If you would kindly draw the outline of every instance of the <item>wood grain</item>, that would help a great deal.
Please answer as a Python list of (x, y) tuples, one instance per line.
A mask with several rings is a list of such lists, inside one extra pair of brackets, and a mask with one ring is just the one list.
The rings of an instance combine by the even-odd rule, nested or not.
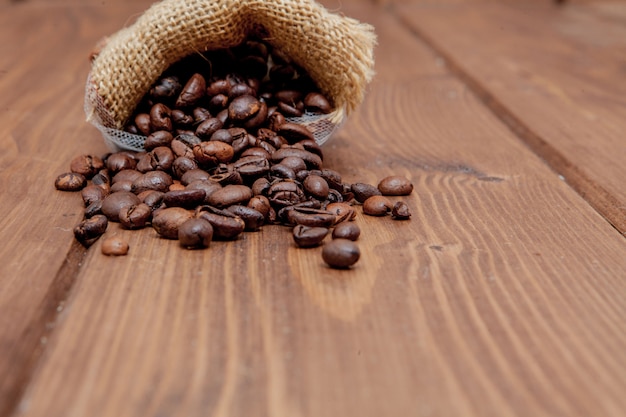
[(490, 2), (470, 1), (463, 4), (448, 3), (446, 7), (411, 4), (398, 4), (396, 14), (443, 56), (452, 68), (482, 99), (503, 120), (539, 155), (579, 193), (620, 231), (626, 234), (626, 188), (622, 180), (626, 177), (626, 149), (624, 135), (626, 128), (626, 84), (617, 80), (623, 79), (624, 55), (626, 48), (626, 5), (622, 2), (594, 2), (555, 7), (547, 1), (523, 5), (518, 2)]
[(62, 308), (85, 252), (73, 242), (72, 229), (82, 216), (81, 204), (54, 189), (54, 178), (67, 169), (69, 161), (82, 146), (84, 151), (99, 153), (106, 151), (96, 130), (85, 124), (82, 99), (88, 66), (87, 55), (103, 32), (122, 25), (124, 17), (101, 7), (60, 8), (52, 4), (34, 5), (27, 3), (0, 4), (0, 142), (0, 229), (3, 235), (0, 250), (0, 415), (4, 415), (17, 400), (54, 326), (57, 312)]
[[(208, 251), (182, 251), (175, 242), (159, 239), (151, 229), (134, 232), (114, 228), (110, 231), (128, 238), (132, 249), (126, 258), (108, 258), (99, 254), (99, 243), (89, 250), (76, 275), (74, 287), (14, 415), (25, 416), (342, 416), (550, 416), (620, 416), (626, 406), (626, 336), (618, 330), (626, 317), (625, 287), (626, 251), (623, 237), (537, 157), (420, 41), (380, 7), (345, 4), (340, 11), (375, 25), (379, 38), (375, 79), (364, 104), (325, 148), (327, 166), (341, 171), (347, 181), (375, 182), (388, 174), (404, 174), (413, 180), (416, 191), (406, 199), (414, 216), (408, 223), (360, 216), (362, 260), (349, 272), (324, 268), (318, 249), (296, 250), (286, 228), (266, 227), (235, 242), (214, 242)], [(58, 222), (62, 213), (77, 209), (77, 196), (57, 196), (60, 213), (48, 213), (47, 222)], [(67, 149), (90, 151), (101, 146), (75, 135), (64, 138)], [(59, 166), (68, 160), (67, 152), (53, 148)], [(108, 19), (128, 14), (122, 5)]]

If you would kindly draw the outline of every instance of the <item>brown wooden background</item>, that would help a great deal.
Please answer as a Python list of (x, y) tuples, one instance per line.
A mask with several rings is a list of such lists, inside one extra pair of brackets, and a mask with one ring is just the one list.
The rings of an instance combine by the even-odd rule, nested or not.
[(0, 0), (0, 416), (8, 416), (574, 416), (626, 416), (626, 2), (572, 0), (559, 8), (547, 0), (325, 1), (329, 8), (375, 25), (378, 38), (375, 76), (364, 103), (326, 147), (326, 166), (341, 171), (346, 180), (372, 182), (391, 174), (404, 174), (413, 180), (416, 191), (406, 199), (414, 213), (410, 223), (360, 217), (362, 260), (350, 271), (333, 271), (323, 265), (318, 250), (296, 250), (285, 228), (266, 227), (235, 242), (217, 242), (207, 251), (183, 251), (173, 242), (160, 240), (151, 229), (137, 232), (113, 229), (131, 242), (127, 258), (102, 257), (98, 244), (87, 251), (73, 241), (72, 230), (83, 214), (79, 195), (56, 192), (52, 183), (76, 154), (107, 152), (98, 132), (85, 122), (82, 103), (90, 50), (100, 38), (126, 26), (150, 4), (146, 1), (94, 0)]

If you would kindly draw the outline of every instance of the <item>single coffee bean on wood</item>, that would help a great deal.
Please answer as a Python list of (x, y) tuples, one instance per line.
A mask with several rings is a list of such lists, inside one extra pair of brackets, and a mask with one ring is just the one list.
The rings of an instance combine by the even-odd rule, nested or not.
[(391, 214), (393, 219), (400, 220), (406, 220), (410, 219), (411, 215), (410, 209), (406, 203), (400, 201), (395, 203), (392, 209)]
[(360, 248), (352, 241), (347, 239), (339, 238), (326, 243), (323, 247), (322, 252), (322, 258), (327, 264), (333, 268), (337, 268), (341, 269), (348, 268), (356, 263), (360, 257)]
[(378, 196), (383, 195), (378, 188), (370, 184), (364, 183), (354, 183), (351, 187), (351, 191), (353, 192), (355, 200), (356, 200), (360, 203), (364, 203), (367, 199), (373, 196)]
[(107, 230), (108, 222), (106, 216), (99, 214), (97, 214), (80, 222), (74, 229), (74, 236), (80, 243), (87, 247), (88, 247)]
[(377, 187), (382, 194), (386, 196), (400, 196), (409, 195), (413, 190), (413, 185), (406, 177), (402, 176), (388, 176), (380, 181)]
[(71, 172), (67, 173), (64, 173), (58, 176), (55, 182), (55, 186), (57, 190), (64, 191), (79, 191), (87, 185), (87, 180), (84, 175), (78, 173)]
[(101, 251), (104, 255), (111, 256), (124, 256), (128, 254), (129, 248), (129, 244), (125, 240), (117, 236), (113, 236), (102, 240)]
[(319, 246), (322, 242), (328, 233), (330, 229), (323, 227), (312, 227), (301, 225), (296, 225), (292, 231), (292, 235), (295, 243), (298, 247), (305, 248), (309, 248)]
[(392, 203), (387, 197), (375, 195), (370, 197), (363, 202), (363, 213), (368, 215), (375, 216), (384, 216), (390, 213), (393, 207)]

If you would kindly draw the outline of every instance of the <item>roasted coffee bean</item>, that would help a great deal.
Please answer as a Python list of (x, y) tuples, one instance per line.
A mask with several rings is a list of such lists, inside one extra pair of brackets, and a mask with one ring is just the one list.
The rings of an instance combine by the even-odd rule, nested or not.
[(173, 139), (173, 135), (169, 131), (163, 130), (158, 130), (151, 133), (146, 139), (144, 143), (144, 148), (146, 151), (150, 151), (155, 148), (165, 146), (169, 147)]
[(239, 217), (244, 221), (245, 225), (245, 230), (250, 231), (255, 231), (259, 229), (263, 224), (265, 219), (265, 215), (258, 211), (248, 206), (238, 205), (233, 205), (226, 208), (226, 212), (227, 211)]
[(279, 130), (282, 125), (282, 124), (286, 123), (286, 120), (284, 116), (280, 112), (276, 111), (270, 116), (268, 116), (268, 128), (273, 131), (275, 132)]
[(135, 169), (136, 165), (136, 161), (126, 153), (121, 153), (117, 152), (119, 153), (114, 153), (108, 156), (106, 160), (106, 167), (113, 173), (119, 172), (123, 170), (131, 170)]
[(252, 155), (248, 156), (243, 156), (236, 161), (233, 165), (233, 169), (239, 173), (242, 177), (249, 178), (259, 177), (266, 174), (270, 169), (270, 164), (266, 157), (262, 156), (257, 156)]
[(305, 109), (309, 112), (328, 114), (333, 110), (329, 102), (324, 95), (316, 92), (312, 92), (307, 95), (304, 99), (304, 103)]
[(111, 180), (108, 173), (108, 171), (106, 168), (101, 170), (98, 173), (93, 176), (91, 180), (93, 185), (101, 186), (104, 190), (108, 189), (105, 187), (110, 186)]
[(177, 157), (186, 157), (194, 160), (194, 155), (192, 147), (184, 141), (179, 137), (176, 137), (178, 138), (173, 139), (170, 145), (172, 150)]
[(178, 239), (178, 229), (184, 222), (194, 217), (193, 212), (180, 207), (170, 207), (166, 208), (160, 209), (153, 213), (152, 226), (159, 235), (168, 239)]
[(323, 246), (322, 255), (323, 260), (331, 267), (341, 269), (348, 268), (356, 263), (360, 257), (360, 250), (356, 244), (352, 241), (347, 239), (338, 238), (327, 243)]
[(283, 102), (278, 102), (277, 105), (278, 110), (287, 117), (301, 117), (304, 113), (300, 110), (299, 110), (296, 104), (291, 104)]
[(235, 239), (245, 230), (245, 222), (239, 217), (227, 211), (218, 209), (210, 206), (201, 206), (196, 211), (196, 217), (201, 218), (209, 222), (213, 226), (214, 234), (214, 238), (217, 238), (229, 240)]
[(305, 200), (305, 195), (301, 188), (294, 181), (280, 181), (271, 185), (267, 192), (268, 193), (268, 197), (273, 206), (278, 209), (300, 203)]
[(332, 213), (336, 216), (336, 224), (343, 222), (350, 221), (354, 220), (356, 216), (356, 211), (350, 204), (343, 202), (339, 202), (326, 205), (325, 210)]
[(296, 175), (300, 172), (306, 170), (306, 164), (301, 158), (292, 156), (290, 157), (283, 158), (280, 164), (288, 167), (291, 168)]
[(211, 166), (215, 166), (220, 163), (228, 163), (233, 158), (234, 154), (233, 147), (225, 143), (217, 141), (210, 141), (206, 142), (203, 142), (194, 146), (193, 151), (195, 158), (200, 164), (205, 164)]
[[(323, 152), (319, 144), (315, 140), (311, 139), (304, 139), (294, 143), (293, 147), (300, 149), (304, 149), (306, 151), (316, 155), (323, 161)], [(316, 169), (321, 169), (321, 163), (319, 168)]]
[(395, 203), (392, 209), (391, 214), (393, 219), (400, 220), (406, 220), (410, 219), (411, 215), (410, 209), (406, 203), (400, 201)]
[(243, 185), (243, 179), (241, 175), (238, 171), (227, 171), (229, 172), (220, 173), (212, 175), (209, 179), (210, 181), (218, 183), (223, 186), (230, 185)]
[(255, 93), (253, 89), (248, 85), (244, 83), (239, 83), (232, 86), (231, 87), (229, 92), (228, 95), (231, 100), (237, 97), (245, 95), (254, 96)]
[(144, 191), (149, 190), (153, 190), (165, 192), (168, 191), (169, 187), (173, 182), (173, 180), (170, 175), (162, 171), (149, 171), (144, 174), (132, 183), (132, 193), (138, 194)]
[[(282, 65), (278, 64), (280, 65), (275, 65), (270, 68), (269, 74), (270, 80), (281, 83), (292, 79), (296, 76), (296, 72), (295, 68), (290, 65)], [(277, 54), (273, 52), (272, 54), (274, 58)]]
[(294, 207), (286, 212), (286, 217), (289, 224), (296, 224), (314, 227), (324, 227), (329, 228), (334, 224), (336, 219), (335, 215), (327, 211), (318, 209), (301, 207)]
[(186, 113), (182, 110), (178, 109), (173, 109), (171, 113), (171, 119), (173, 124), (175, 128), (190, 128), (194, 124), (194, 120), (193, 116)]
[(204, 78), (201, 74), (195, 73), (197, 74), (192, 75), (183, 88), (175, 104), (176, 107), (191, 107), (197, 104), (206, 94), (206, 82)]
[(228, 95), (230, 91), (231, 86), (229, 82), (225, 79), (221, 79), (212, 82), (207, 88), (206, 92), (208, 96), (214, 96), (219, 94)]
[(210, 111), (217, 113), (227, 108), (229, 100), (229, 99), (228, 95), (224, 94), (218, 94), (214, 96), (209, 100), (208, 108), (209, 106)]
[(310, 227), (302, 225), (297, 225), (292, 229), (292, 234), (294, 241), (298, 247), (305, 248), (309, 248), (319, 246), (323, 241), (330, 229), (323, 227)]
[(262, 195), (255, 195), (248, 202), (247, 206), (259, 212), (267, 219), (271, 208), (270, 202), (268, 198)]
[(102, 212), (110, 221), (119, 222), (119, 214), (121, 210), (127, 207), (136, 205), (141, 203), (140, 199), (136, 195), (131, 192), (125, 191), (119, 191), (110, 194), (103, 199), (102, 206)]
[(201, 218), (191, 218), (179, 226), (178, 231), (178, 238), (180, 245), (186, 248), (204, 248), (209, 247), (211, 241), (214, 233), (212, 225), (207, 221)]
[(147, 136), (151, 133), (151, 129), (150, 116), (148, 113), (141, 113), (136, 115), (134, 119), (134, 123), (137, 129), (142, 135)]
[(360, 229), (356, 223), (352, 222), (344, 222), (336, 225), (332, 233), (332, 238), (335, 239), (341, 238), (350, 240), (355, 242), (359, 238), (360, 234)]
[(85, 246), (88, 247), (107, 230), (108, 222), (107, 217), (101, 214), (96, 214), (82, 221), (74, 228), (73, 232), (76, 239)]
[(300, 124), (289, 122), (285, 122), (280, 126), (276, 132), (281, 136), (285, 138), (288, 142), (293, 143), (308, 139), (310, 140), (314, 140), (314, 136), (312, 132), (305, 126)]
[(205, 191), (201, 189), (182, 189), (184, 190), (167, 191), (163, 197), (163, 203), (169, 207), (181, 207), (189, 209), (192, 209), (204, 202), (206, 195)]
[(78, 173), (70, 172), (59, 175), (55, 181), (55, 186), (57, 190), (64, 191), (78, 191), (84, 188), (87, 184), (87, 180), (84, 175)]
[(382, 195), (378, 188), (370, 184), (364, 183), (355, 183), (351, 185), (351, 190), (354, 194), (354, 198), (360, 203), (362, 203), (369, 198), (373, 196), (378, 196)]
[(174, 76), (170, 76), (159, 79), (155, 85), (150, 89), (149, 93), (152, 98), (156, 100), (172, 100), (176, 98), (179, 94), (182, 88), (182, 86), (178, 78)]
[(320, 200), (324, 200), (328, 198), (330, 189), (328, 184), (326, 180), (322, 177), (317, 175), (310, 175), (306, 177), (303, 183), (304, 191), (309, 195), (315, 198)]
[(219, 119), (212, 117), (214, 118), (209, 118), (200, 123), (196, 129), (195, 133), (199, 138), (203, 140), (207, 140), (212, 139), (212, 135), (223, 127), (223, 123)]
[(143, 175), (142, 173), (134, 169), (124, 169), (115, 174), (111, 181), (113, 185), (114, 184), (121, 181), (128, 181), (132, 183)]
[(344, 201), (343, 199), (343, 195), (338, 191), (334, 189), (330, 189), (329, 192), (326, 202), (329, 204), (336, 203), (340, 203)]
[(282, 90), (275, 92), (274, 97), (276, 100), (291, 104), (295, 104), (299, 101), (301, 101), (303, 96), (301, 91), (295, 90)]
[(232, 145), (234, 139), (229, 129), (223, 129), (221, 128), (217, 130), (211, 135), (210, 140), (214, 141), (218, 141), (226, 143), (230, 145)]
[(285, 165), (281, 164), (276, 164), (271, 167), (270, 171), (270, 175), (275, 178), (289, 179), (294, 180), (296, 179), (296, 175), (294, 171), (289, 167)]
[(153, 170), (151, 157), (150, 154), (146, 153), (142, 155), (138, 161), (136, 166), (136, 170), (142, 173), (145, 173)]
[(255, 195), (266, 195), (269, 190), (271, 185), (268, 179), (263, 177), (256, 180), (255, 180), (251, 188), (254, 196)]
[(102, 254), (109, 256), (126, 256), (129, 250), (129, 245), (126, 241), (121, 238), (116, 236), (111, 237), (107, 238), (102, 241), (101, 250)]
[(402, 176), (388, 176), (380, 181), (377, 187), (382, 194), (386, 196), (402, 196), (411, 194), (413, 190), (413, 185), (406, 177)]
[(83, 175), (87, 179), (91, 178), (104, 168), (104, 164), (101, 158), (96, 156), (88, 155), (79, 155), (71, 160), (70, 165), (70, 171), (76, 173)]
[[(165, 146), (161, 146), (153, 149), (140, 160), (137, 165), (137, 169), (141, 172), (146, 172), (152, 170), (169, 171), (173, 164), (175, 158), (174, 154), (170, 148)], [(143, 161), (147, 161), (147, 165), (149, 169), (143, 171)]]
[(201, 180), (208, 180), (211, 175), (207, 171), (197, 168), (188, 171), (183, 174), (180, 180), (182, 184), (187, 185), (193, 182)]
[(253, 194), (252, 190), (248, 187), (243, 185), (226, 185), (221, 189), (214, 192), (208, 197), (208, 203), (214, 207), (221, 208), (237, 204), (241, 204), (245, 205), (252, 198)]
[(393, 205), (390, 200), (383, 196), (378, 196), (376, 195), (369, 198), (363, 202), (363, 213), (368, 215), (375, 216), (384, 216), (390, 213), (392, 209)]
[(216, 191), (222, 188), (221, 184), (208, 180), (199, 180), (189, 183), (186, 187), (187, 189), (196, 190), (202, 190), (205, 192), (205, 196), (204, 203), (208, 203), (208, 198)]
[(168, 191), (180, 191), (186, 189), (186, 186), (181, 183), (180, 182), (175, 180), (168, 188)]
[(137, 229), (144, 228), (148, 224), (152, 217), (152, 211), (151, 207), (144, 203), (141, 203), (125, 207), (120, 210), (119, 215), (119, 221), (122, 226), (128, 229)]
[(132, 191), (132, 181), (123, 180), (121, 181), (116, 181), (110, 188), (110, 192), (127, 191)]
[(81, 196), (83, 200), (85, 206), (89, 206), (91, 204), (96, 201), (100, 201), (104, 199), (108, 193), (104, 189), (99, 186), (95, 185), (88, 185), (81, 190)]
[(97, 200), (99, 201), (95, 201), (89, 205), (85, 208), (84, 213), (85, 218), (90, 218), (98, 214), (102, 214), (102, 200)]
[(160, 131), (166, 131), (170, 132), (173, 130), (173, 126), (171, 118), (171, 109), (162, 103), (158, 103), (153, 105), (150, 111), (150, 128), (151, 132)]
[(255, 97), (251, 95), (243, 95), (236, 98), (230, 102), (228, 109), (229, 120), (231, 120), (234, 122), (241, 122), (251, 118), (260, 110), (261, 106), (261, 102)]
[(176, 157), (173, 162), (171, 169), (173, 174), (175, 178), (181, 179), (187, 172), (198, 168), (197, 162), (193, 159), (185, 157)]
[(290, 147), (286, 147), (278, 150), (271, 155), (272, 162), (276, 163), (280, 163), (284, 159), (288, 157), (297, 157), (303, 160), (310, 169), (317, 169), (321, 168), (322, 164), (322, 159), (317, 155), (308, 151), (301, 149)]
[(165, 193), (160, 191), (151, 190), (147, 190), (142, 192), (137, 195), (141, 202), (149, 206), (152, 211), (154, 211), (159, 208), (163, 205), (163, 200)]
[(268, 114), (268, 108), (265, 102), (259, 102), (259, 109), (254, 115), (243, 122), (242, 126), (247, 129), (253, 130), (258, 128), (266, 122)]

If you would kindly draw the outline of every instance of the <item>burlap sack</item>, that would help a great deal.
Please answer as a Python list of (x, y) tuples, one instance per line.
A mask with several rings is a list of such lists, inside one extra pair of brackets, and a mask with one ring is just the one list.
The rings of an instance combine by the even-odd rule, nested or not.
[(242, 43), (251, 33), (263, 33), (264, 40), (288, 56), (307, 72), (333, 104), (335, 109), (331, 114), (298, 120), (310, 124), (319, 143), (325, 141), (337, 125), (362, 102), (366, 87), (373, 75), (373, 50), (376, 40), (372, 27), (350, 18), (331, 13), (312, 0), (165, 0), (153, 5), (132, 25), (112, 35), (94, 56), (86, 87), (85, 108), (87, 119), (100, 129), (107, 142), (115, 148), (142, 149), (143, 137), (123, 132), (122, 128), (144, 95), (159, 77), (171, 64), (195, 52), (232, 47)]

